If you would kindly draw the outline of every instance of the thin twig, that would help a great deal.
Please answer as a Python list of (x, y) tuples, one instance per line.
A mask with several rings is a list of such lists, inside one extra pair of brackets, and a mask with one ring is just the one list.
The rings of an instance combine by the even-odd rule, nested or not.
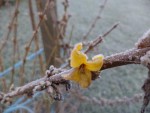
[[(28, 0), (29, 8), (30, 18), (32, 26), (33, 31), (37, 30), (36, 29), (36, 25), (34, 15), (32, 4), (32, 0)], [(42, 74), (44, 73), (43, 60), (41, 55), (38, 56), (39, 60), (40, 67)], [(36, 46), (35, 51), (39, 50), (39, 45), (38, 34), (36, 34), (34, 39), (35, 45)]]
[(104, 38), (108, 35), (116, 28), (118, 28), (116, 27), (120, 24), (118, 23), (114, 24), (111, 28), (108, 28), (110, 29), (106, 31), (108, 32), (105, 32), (101, 37), (101, 35), (97, 37), (99, 38), (97, 38), (90, 43), (88, 47), (85, 51), (84, 53), (86, 53), (93, 49), (93, 48), (103, 41)]
[(100, 7), (98, 14), (93, 21), (87, 33), (83, 36), (83, 40), (87, 39), (87, 38), (95, 27), (97, 23), (101, 17), (101, 15), (106, 5), (107, 1), (108, 0), (104, 0), (104, 2)]
[[(18, 20), (17, 22), (18, 18), (18, 16), (17, 14), (15, 19), (14, 20), (13, 27), (14, 31), (13, 29), (14, 33), (13, 42), (13, 56), (12, 60), (13, 58), (12, 64), (13, 70), (12, 68), (12, 73), (10, 87), (12, 83), (13, 85), (14, 80), (15, 68), (14, 70), (15, 59), (17, 48), (17, 26), (18, 22), (17, 24)], [(16, 0), (16, 2), (19, 2), (16, 4), (20, 4), (20, 0)], [(19, 8), (18, 6), (18, 10), (19, 12)], [(18, 54), (19, 54), (19, 53), (18, 52)]]
[(64, 44), (64, 39), (66, 31), (67, 26), (70, 16), (68, 13), (68, 10), (69, 4), (68, 0), (64, 0), (62, 4), (63, 4), (64, 8), (64, 13), (61, 19), (58, 23), (58, 32), (59, 30), (57, 37), (58, 39), (62, 39), (61, 40)]
[(25, 54), (23, 58), (23, 64), (21, 68), (22, 77), (21, 75), (20, 80), (20, 84), (22, 85), (24, 83), (24, 79), (25, 75), (24, 74), (25, 70), (24, 66), (25, 68), (26, 58), (29, 52), (30, 48), (32, 42), (36, 36), (36, 34), (37, 34), (41, 24), (43, 20), (44, 19), (46, 19), (44, 17), (47, 10), (50, 4), (50, 0), (47, 0), (47, 2), (44, 9), (43, 13), (41, 13), (39, 22), (36, 27), (35, 31), (33, 33), (32, 37), (31, 37), (29, 42), (27, 46), (26, 45)]
[(7, 87), (6, 79), (4, 78), (1, 79), (1, 81), (4, 94), (5, 93), (6, 93), (8, 88)]
[(3, 43), (1, 45), (0, 49), (0, 53), (1, 53), (7, 42), (10, 36), (10, 34), (12, 30), (13, 24), (15, 20), (15, 19), (19, 12), (18, 11), (19, 6), (19, 2), (16, 2), (15, 10), (14, 11), (13, 16), (9, 24), (7, 33), (6, 34), (6, 38), (4, 35), (4, 39), (5, 39)]

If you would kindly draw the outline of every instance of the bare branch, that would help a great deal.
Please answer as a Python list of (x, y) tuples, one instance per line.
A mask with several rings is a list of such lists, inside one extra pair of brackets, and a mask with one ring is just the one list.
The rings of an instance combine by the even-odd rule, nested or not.
[(104, 40), (102, 39), (104, 38), (108, 35), (116, 28), (118, 28), (116, 27), (120, 24), (118, 23), (117, 23), (115, 24), (111, 27), (101, 36), (102, 35), (99, 36), (89, 44), (88, 48), (85, 50), (85, 53), (89, 52), (89, 51), (95, 47)]

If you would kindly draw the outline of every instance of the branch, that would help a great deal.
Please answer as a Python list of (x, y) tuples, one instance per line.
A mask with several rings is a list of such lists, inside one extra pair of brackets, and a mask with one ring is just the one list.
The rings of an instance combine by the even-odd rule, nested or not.
[[(105, 70), (106, 69), (115, 67), (129, 64), (140, 64), (140, 57), (144, 55), (146, 52), (150, 50), (150, 47), (146, 47), (148, 48), (138, 49), (133, 49), (123, 52), (119, 53), (109, 56), (107, 56), (104, 60), (104, 64), (102, 68), (102, 70)], [(52, 83), (53, 84), (62, 84), (66, 82), (66, 80), (64, 80), (61, 76), (62, 74), (66, 74), (70, 72), (73, 69), (69, 69), (49, 77), (46, 77), (46, 76), (42, 78), (31, 82), (23, 86), (17, 88), (13, 91), (11, 91), (6, 94), (2, 96), (0, 96), (0, 100), (1, 100), (5, 97), (7, 97), (11, 98), (19, 95), (28, 94), (29, 92), (33, 92), (34, 88), (39, 85), (40, 85), (41, 82), (45, 82), (46, 83), (48, 81)], [(41, 90), (43, 90), (42, 88)]]
[(102, 70), (115, 67), (129, 64), (140, 64), (140, 60), (141, 56), (145, 55), (148, 50), (149, 52), (150, 48), (150, 47), (146, 47), (148, 48), (139, 49), (135, 49), (135, 48), (128, 50), (124, 52), (119, 53), (109, 56), (108, 56), (104, 59), (104, 63), (102, 69), (100, 70)]

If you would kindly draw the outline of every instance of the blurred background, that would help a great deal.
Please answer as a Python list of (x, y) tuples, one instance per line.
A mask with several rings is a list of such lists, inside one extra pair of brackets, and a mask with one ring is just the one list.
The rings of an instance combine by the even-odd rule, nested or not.
[[(74, 44), (81, 42), (85, 43), (94, 40), (98, 35), (103, 34), (116, 23), (120, 25), (112, 31), (104, 40), (104, 41), (87, 53), (90, 58), (97, 54), (103, 54), (107, 56), (133, 48), (134, 48), (137, 41), (150, 27), (150, 1), (148, 0), (93, 0), (59, 0), (55, 1), (51, 0), (49, 6), (47, 0), (0, 0), (0, 75), (0, 91), (7, 92), (13, 87), (17, 87), (20, 86), (44, 76), (45, 70), (51, 65), (58, 67), (64, 66), (68, 58)], [(88, 89), (82, 89), (75, 84), (73, 86), (74, 90), (63, 95), (65, 100), (59, 102), (55, 101), (43, 92), (37, 94), (32, 98), (20, 97), (15, 99), (11, 105), (0, 104), (0, 108), (1, 112), (10, 113), (65, 113), (67, 112), (82, 113), (137, 113), (140, 111), (142, 104), (142, 99), (131, 101), (122, 101), (118, 104), (118, 100), (124, 100), (134, 98), (134, 96), (142, 93), (141, 86), (142, 86), (147, 75), (147, 69), (139, 65), (128, 65), (105, 70), (101, 72), (101, 78), (94, 81)], [(111, 105), (108, 101), (112, 101)], [(148, 113), (149, 110), (145, 111)]]

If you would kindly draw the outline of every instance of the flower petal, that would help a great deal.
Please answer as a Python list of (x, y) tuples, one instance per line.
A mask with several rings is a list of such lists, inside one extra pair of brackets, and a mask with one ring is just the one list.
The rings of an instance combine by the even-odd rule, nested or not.
[(85, 55), (82, 51), (81, 53), (82, 45), (82, 43), (78, 43), (78, 45), (77, 43), (71, 53), (71, 59), (70, 63), (71, 67), (75, 68), (80, 66), (82, 64), (87, 62), (87, 58), (86, 53)]
[(85, 69), (83, 70), (85, 71), (78, 69), (80, 68), (74, 68), (71, 73), (64, 75), (62, 75), (63, 78), (67, 80), (71, 80), (77, 83), (83, 88), (87, 88), (91, 83), (91, 72), (89, 70)]
[(79, 82), (80, 81), (80, 77), (79, 68), (73, 68), (71, 72), (67, 74), (61, 75), (64, 79), (69, 80), (76, 81), (74, 82)]
[(103, 64), (103, 62), (104, 56), (100, 54), (101, 55), (97, 55), (93, 57), (91, 61), (86, 61), (88, 62), (84, 65), (87, 66), (85, 68), (91, 71), (99, 71), (101, 68)]
[(91, 76), (92, 76), (90, 71), (86, 69), (85, 69), (84, 73), (82, 72), (80, 73), (81, 81), (80, 79), (79, 83), (82, 88), (86, 88), (89, 87), (90, 83), (91, 85)]

